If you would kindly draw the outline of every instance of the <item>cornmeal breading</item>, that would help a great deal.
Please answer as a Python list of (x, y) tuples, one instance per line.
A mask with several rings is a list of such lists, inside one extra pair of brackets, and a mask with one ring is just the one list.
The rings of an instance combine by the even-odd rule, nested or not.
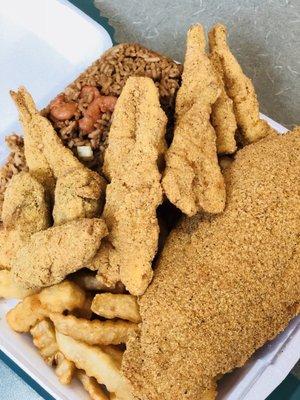
[(34, 234), (26, 245), (19, 250), (16, 257), (12, 263), (12, 271), (17, 282), (28, 288), (38, 288), (55, 284), (61, 282), (65, 276), (82, 268), (93, 258), (100, 246), (102, 238), (107, 235), (107, 229), (103, 220), (94, 218), (96, 219), (79, 219), (60, 226), (49, 228), (47, 230), (40, 232)]
[(224, 212), (217, 216), (198, 216), (183, 221), (180, 227), (171, 233), (158, 263), (154, 280), (139, 303), (142, 318), (141, 333), (129, 341), (123, 360), (123, 371), (133, 386), (137, 397), (146, 400), (169, 400), (178, 399), (199, 400), (203, 387), (209, 386), (214, 378), (244, 364), (255, 350), (277, 335), (299, 311), (300, 289), (300, 179), (300, 128), (294, 132), (281, 136), (272, 135), (239, 151), (235, 160), (226, 170), (226, 179), (228, 204)]
[[(150, 78), (129, 78), (116, 105), (113, 121), (109, 136), (109, 143), (105, 156), (104, 169), (111, 182), (107, 187), (106, 202), (103, 215), (109, 230), (109, 239), (112, 245), (109, 251), (109, 267), (114, 271), (119, 271), (121, 280), (131, 294), (139, 295), (143, 294), (152, 278), (152, 271), (151, 264), (157, 250), (159, 230), (156, 214), (156, 209), (162, 201), (162, 189), (160, 183), (161, 176), (157, 164), (159, 158), (164, 149), (164, 138), (166, 123), (166, 116), (160, 107), (157, 89)], [(100, 270), (100, 274), (105, 273)]]
[(223, 177), (218, 164), (216, 145), (216, 134), (210, 122), (211, 107), (216, 101), (221, 92), (219, 82), (209, 59), (205, 52), (205, 35), (202, 26), (196, 25), (189, 30), (187, 38), (187, 48), (185, 60), (182, 85), (178, 92), (176, 103), (176, 124), (173, 141), (166, 155), (166, 169), (162, 183), (165, 192), (170, 201), (184, 213), (191, 216), (201, 210), (211, 213), (221, 212), (224, 208), (226, 195)]
[(18, 250), (29, 240), (31, 235), (49, 227), (51, 218), (50, 215), (49, 207), (46, 201), (46, 194), (42, 185), (27, 172), (21, 172), (18, 174), (14, 175), (9, 183), (4, 195), (2, 214), (3, 227), (0, 232), (0, 265), (6, 269), (10, 269), (14, 258)]
[[(86, 167), (73, 155), (72, 151), (64, 146), (50, 122), (38, 112), (31, 96), (25, 88), (20, 88), (17, 93), (11, 92), (13, 97), (19, 110), (24, 129), (28, 131), (28, 138), (38, 145), (38, 154), (34, 153), (32, 147), (34, 145), (29, 146), (26, 153), (26, 133), (25, 136), (25, 154), (29, 169), (33, 174), (39, 167), (30, 168), (32, 158), (39, 157), (39, 166), (43, 162), (50, 171), (51, 175), (57, 179), (55, 190), (55, 197), (53, 214), (55, 226), (66, 222), (80, 218), (91, 218), (99, 215), (102, 210), (106, 184), (104, 179), (95, 172), (90, 170)], [(45, 185), (49, 180), (48, 173), (47, 178), (43, 178), (42, 183)], [(40, 167), (39, 174), (45, 176), (46, 172)]]
[(40, 117), (34, 103), (32, 98), (25, 88), (21, 87), (17, 92), (11, 91), (10, 93), (14, 101), (19, 112), (19, 116), (24, 132), (24, 149), (26, 162), (30, 172), (46, 189), (47, 193), (51, 196), (54, 190), (55, 182), (50, 166), (44, 155), (41, 147), (42, 137), (42, 131), (39, 129), (38, 124)]
[(212, 63), (220, 85), (221, 91), (220, 95), (212, 107), (211, 121), (216, 133), (217, 154), (230, 154), (235, 152), (237, 147), (236, 145), (235, 136), (237, 128), (237, 125), (233, 107), (233, 102), (226, 93), (224, 81), (222, 65), (219, 55), (215, 52), (211, 50), (210, 57), (211, 63)]
[(274, 131), (267, 123), (259, 118), (259, 106), (254, 87), (251, 80), (244, 74), (240, 66), (228, 47), (226, 36), (227, 34), (226, 27), (218, 23), (209, 33), (210, 50), (218, 56), (222, 64), (223, 74), (227, 94), (232, 99), (237, 123), (242, 132), (243, 138), (246, 143), (250, 143), (258, 140), (266, 136), (270, 133)]
[(55, 202), (53, 210), (53, 216), (56, 226), (66, 222), (80, 218), (91, 218), (100, 215), (103, 208), (106, 183), (104, 179), (100, 175), (95, 172), (91, 171), (84, 167), (73, 171), (62, 177), (57, 180), (55, 191)]

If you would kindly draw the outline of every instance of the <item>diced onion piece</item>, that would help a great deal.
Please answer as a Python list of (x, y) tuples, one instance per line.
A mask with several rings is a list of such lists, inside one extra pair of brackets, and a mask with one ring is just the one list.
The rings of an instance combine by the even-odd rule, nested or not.
[(89, 160), (93, 159), (93, 151), (91, 147), (89, 146), (78, 146), (77, 149), (78, 156), (82, 159), (87, 160)]

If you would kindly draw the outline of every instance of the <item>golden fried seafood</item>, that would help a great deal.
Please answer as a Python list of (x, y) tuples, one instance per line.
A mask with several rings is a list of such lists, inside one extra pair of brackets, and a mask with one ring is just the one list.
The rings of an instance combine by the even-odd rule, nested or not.
[(55, 180), (50, 166), (41, 148), (43, 130), (47, 123), (44, 123), (44, 118), (40, 116), (30, 95), (24, 87), (20, 87), (17, 92), (11, 91), (10, 93), (14, 101), (19, 112), (19, 116), (24, 132), (24, 146), (26, 162), (30, 173), (45, 187), (47, 194), (52, 195), (54, 190)]
[(198, 215), (191, 219), (186, 218), (170, 235), (157, 266), (155, 276), (152, 283), (140, 301), (140, 310), (142, 318), (141, 333), (128, 341), (123, 360), (123, 372), (134, 387), (134, 394), (139, 398), (158, 400), (184, 399), (197, 400), (201, 397), (204, 387), (209, 387), (216, 377), (244, 364), (254, 351), (282, 331), (293, 317), (299, 313), (300, 285), (299, 265), (300, 261), (300, 130), (266, 138), (239, 151), (234, 162), (226, 171), (228, 204), (224, 212), (216, 217)]
[(13, 269), (14, 279), (23, 286), (29, 288), (38, 288), (55, 284), (61, 282), (65, 276), (82, 268), (93, 258), (100, 246), (102, 238), (107, 235), (107, 229), (103, 220), (94, 218), (96, 219), (81, 219), (69, 222), (63, 225), (49, 228), (47, 230), (36, 233), (32, 235), (28, 243), (18, 251), (16, 258), (12, 261)]
[(27, 243), (31, 235), (49, 227), (51, 218), (48, 204), (46, 201), (46, 194), (42, 185), (27, 172), (21, 172), (18, 174), (14, 175), (9, 183), (5, 192), (2, 211), (2, 217), (3, 227), (0, 231), (0, 265), (5, 268), (10, 270), (14, 258), (18, 250)]
[(234, 108), (235, 115), (238, 126), (241, 130), (245, 142), (250, 143), (258, 140), (275, 131), (268, 125), (268, 123), (260, 119), (259, 112), (259, 106), (254, 87), (251, 80), (244, 74), (240, 66), (228, 47), (227, 40), (227, 34), (226, 27), (218, 23), (209, 33), (209, 39), (211, 51), (218, 57), (222, 64), (223, 76), (227, 94), (232, 99)]
[(216, 134), (210, 122), (211, 107), (215, 103), (221, 92), (219, 83), (211, 63), (205, 52), (205, 35), (202, 26), (197, 25), (189, 29), (187, 37), (187, 47), (184, 68), (182, 85), (178, 92), (176, 103), (176, 123), (173, 141), (166, 155), (166, 168), (162, 183), (166, 194), (170, 201), (184, 213), (191, 216), (201, 210), (211, 213), (219, 213), (224, 209), (226, 193), (223, 177), (218, 164), (216, 145)]
[[(110, 131), (108, 145), (105, 156), (104, 169), (111, 182), (107, 187), (106, 198), (106, 203), (103, 215), (109, 230), (109, 240), (113, 246), (109, 249), (109, 268), (119, 273), (120, 279), (131, 294), (140, 295), (145, 291), (153, 275), (151, 264), (157, 250), (159, 230), (156, 214), (156, 209), (162, 201), (162, 189), (160, 183), (161, 176), (157, 164), (159, 158), (165, 146), (164, 139), (166, 123), (166, 117), (160, 106), (158, 92), (152, 80), (148, 78), (129, 78), (115, 107), (113, 122)], [(100, 275), (105, 274), (100, 268)]]

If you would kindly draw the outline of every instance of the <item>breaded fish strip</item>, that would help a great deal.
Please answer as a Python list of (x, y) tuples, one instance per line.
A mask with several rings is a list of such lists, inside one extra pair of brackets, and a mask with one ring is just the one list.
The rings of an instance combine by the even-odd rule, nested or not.
[(137, 77), (128, 79), (115, 108), (113, 122), (110, 130), (108, 147), (105, 156), (104, 169), (111, 182), (107, 187), (106, 200), (104, 215), (110, 233), (109, 237), (112, 247), (109, 251), (109, 264), (113, 271), (119, 271), (121, 280), (131, 294), (138, 295), (143, 294), (150, 282), (153, 274), (151, 264), (157, 250), (159, 230), (156, 214), (156, 209), (162, 201), (162, 189), (160, 183), (161, 176), (157, 166), (157, 162), (165, 147), (164, 137), (167, 119), (159, 104), (158, 92), (152, 80), (148, 78)]
[(24, 132), (24, 149), (26, 161), (30, 172), (46, 189), (47, 193), (51, 196), (53, 193), (55, 184), (55, 180), (49, 164), (43, 153), (41, 146), (42, 142), (42, 132), (39, 128), (38, 124), (41, 117), (36, 109), (33, 99), (23, 86), (16, 92), (12, 91), (10, 92), (11, 96), (14, 101), (19, 112), (19, 116)]
[(123, 360), (123, 372), (133, 385), (135, 397), (156, 400), (198, 400), (202, 393), (202, 387), (209, 386), (216, 377), (244, 364), (254, 351), (283, 330), (291, 319), (300, 311), (300, 271), (300, 130), (283, 135), (270, 136), (239, 151), (235, 160), (226, 171), (227, 206), (223, 213), (214, 217), (199, 215), (185, 219), (179, 227), (171, 232), (155, 271), (154, 279), (139, 303), (142, 320), (140, 335), (128, 341)]
[(11, 268), (12, 259), (14, 258), (19, 248), (27, 242), (32, 234), (48, 228), (50, 224), (50, 213), (48, 205), (46, 201), (46, 195), (45, 190), (39, 182), (27, 172), (21, 172), (18, 174), (14, 175), (9, 183), (4, 195), (4, 199), (2, 213), (3, 228), (0, 232), (0, 265), (8, 269)]
[(17, 99), (21, 97), (22, 103), (15, 101), (21, 113), (23, 109), (30, 110), (30, 120), (31, 124), (30, 132), (31, 138), (35, 138), (39, 143), (39, 149), (42, 149), (42, 155), (46, 161), (51, 171), (57, 180), (55, 191), (55, 198), (53, 214), (55, 226), (66, 222), (80, 218), (89, 218), (97, 216), (102, 210), (106, 184), (104, 179), (95, 172), (88, 169), (73, 155), (72, 151), (64, 146), (50, 122), (44, 117), (40, 115), (36, 108), (32, 98), (25, 88), (21, 88), (17, 94), (12, 92), (12, 96)]
[(19, 250), (16, 257), (12, 263), (13, 266), (12, 271), (17, 282), (28, 288), (39, 288), (52, 285), (61, 282), (65, 276), (80, 269), (84, 266), (93, 258), (100, 246), (102, 238), (107, 235), (107, 229), (103, 220), (94, 218), (96, 219), (81, 219), (69, 222), (61, 226), (48, 228), (47, 230), (34, 234), (26, 245)]
[(232, 99), (237, 123), (242, 132), (243, 138), (246, 143), (251, 143), (260, 139), (268, 135), (269, 133), (274, 131), (268, 124), (268, 123), (260, 119), (259, 112), (259, 106), (254, 87), (251, 80), (244, 74), (240, 66), (228, 47), (226, 35), (227, 35), (226, 27), (218, 23), (209, 33), (210, 50), (218, 56), (222, 64), (223, 74), (226, 90), (228, 95)]
[(53, 216), (55, 225), (59, 225), (69, 221), (78, 219), (79, 218), (91, 218), (100, 215), (103, 208), (106, 183), (104, 179), (100, 175), (84, 167), (83, 168), (77, 169), (58, 179), (56, 184), (55, 193), (55, 202), (53, 210)]
[(166, 169), (162, 184), (166, 194), (170, 201), (183, 212), (190, 216), (201, 210), (211, 213), (220, 213), (225, 207), (225, 188), (222, 174), (218, 164), (215, 132), (210, 122), (211, 107), (216, 101), (220, 93), (220, 86), (211, 63), (205, 52), (205, 37), (203, 27), (197, 24), (188, 31), (187, 40), (187, 48), (185, 60), (182, 85), (178, 92), (176, 103), (176, 114), (177, 118), (173, 141), (166, 155)]
[(237, 147), (235, 139), (235, 135), (237, 128), (237, 124), (233, 107), (233, 102), (226, 93), (223, 75), (222, 65), (219, 57), (217, 53), (211, 50), (210, 57), (211, 63), (212, 63), (220, 85), (221, 91), (220, 95), (212, 107), (211, 121), (216, 133), (217, 154), (230, 154), (235, 152)]

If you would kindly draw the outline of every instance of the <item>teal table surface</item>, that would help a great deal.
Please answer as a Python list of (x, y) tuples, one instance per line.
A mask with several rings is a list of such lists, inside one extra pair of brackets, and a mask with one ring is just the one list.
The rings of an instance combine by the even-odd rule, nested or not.
[[(0, 399), (11, 400), (54, 400), (52, 397), (13, 362), (0, 351)], [(293, 374), (291, 373), (283, 382), (268, 398), (268, 400), (300, 400), (300, 379), (296, 378), (297, 373)], [(94, 5), (92, 0), (72, 0), (71, 2), (95, 20), (105, 27), (113, 38), (114, 30), (108, 23), (108, 19), (101, 16), (99, 10)]]

